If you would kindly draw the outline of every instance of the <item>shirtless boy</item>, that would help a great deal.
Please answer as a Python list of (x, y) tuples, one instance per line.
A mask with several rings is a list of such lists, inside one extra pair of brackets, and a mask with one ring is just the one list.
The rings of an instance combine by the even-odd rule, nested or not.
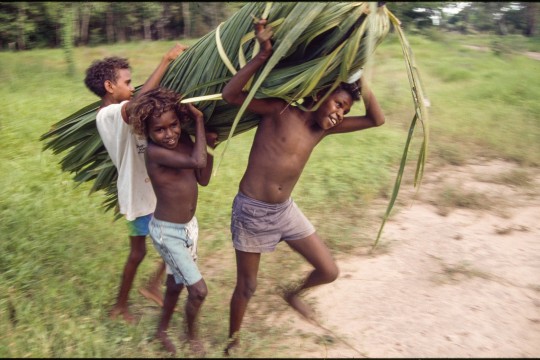
[[(314, 227), (302, 213), (292, 199), (291, 194), (315, 146), (327, 135), (356, 131), (378, 126), (384, 124), (384, 116), (375, 97), (361, 80), (362, 84), (362, 97), (367, 113), (362, 116), (345, 116), (350, 110), (353, 102), (360, 99), (358, 84), (342, 84), (325, 99), (315, 111), (304, 111), (278, 98), (253, 99), (247, 109), (261, 116), (249, 156), (247, 168), (239, 186), (239, 191), (233, 202), (231, 225), (232, 239), (236, 254), (237, 280), (230, 304), (229, 344), (225, 350), (226, 354), (240, 343), (238, 334), (249, 301), (257, 288), (257, 277), (261, 253), (272, 252), (280, 241), (285, 241), (292, 249), (300, 254), (314, 267), (302, 282), (284, 295), (285, 300), (307, 320), (316, 321), (312, 310), (301, 300), (300, 295), (312, 287), (332, 282), (338, 277), (338, 268), (328, 248), (316, 232)], [(254, 25), (257, 38), (261, 46), (260, 52), (244, 67), (235, 74), (224, 88), (222, 94), (226, 102), (240, 106), (248, 95), (242, 88), (270, 57), (272, 53), (271, 37), (273, 33), (271, 28), (266, 28), (266, 20), (261, 20)], [(317, 99), (306, 99), (303, 105), (310, 110), (317, 104)]]
[[(167, 336), (167, 329), (180, 293), (184, 286), (188, 288), (188, 295), (185, 307), (185, 322), (187, 326), (187, 338), (192, 351), (199, 356), (204, 355), (204, 345), (198, 338), (197, 317), (208, 292), (206, 284), (196, 264), (197, 254), (198, 223), (195, 215), (198, 197), (198, 185), (205, 186), (209, 183), (213, 164), (213, 157), (207, 154), (206, 145), (214, 147), (217, 139), (217, 133), (205, 133), (203, 113), (191, 104), (179, 105), (180, 96), (173, 91), (163, 88), (158, 88), (144, 94), (134, 102), (131, 120), (135, 133), (146, 136), (148, 143), (145, 155), (146, 168), (157, 199), (156, 207), (149, 225), (153, 245), (160, 254), (172, 273), (167, 275), (166, 290), (162, 314), (155, 336), (169, 353), (176, 354), (176, 348)], [(191, 140), (188, 134), (181, 129), (181, 122), (191, 118), (195, 123), (195, 142)]]

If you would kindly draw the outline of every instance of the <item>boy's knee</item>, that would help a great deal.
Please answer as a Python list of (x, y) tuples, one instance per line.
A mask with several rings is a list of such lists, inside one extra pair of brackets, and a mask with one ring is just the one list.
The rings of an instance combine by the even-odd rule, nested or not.
[(208, 293), (208, 289), (204, 281), (202, 281), (191, 286), (189, 290), (189, 294), (188, 296), (194, 300), (201, 301), (202, 301), (207, 297)]
[(241, 284), (241, 286), (237, 286), (238, 293), (245, 298), (250, 299), (254, 294), (256, 290), (257, 286), (257, 281), (255, 280), (253, 281), (246, 281)]
[(333, 266), (326, 270), (325, 274), (324, 275), (324, 280), (328, 283), (335, 281), (338, 278), (339, 274), (339, 268), (334, 264)]
[(132, 250), (130, 253), (129, 260), (134, 263), (138, 264), (142, 262), (146, 255), (146, 249), (138, 249), (136, 250), (132, 249)]

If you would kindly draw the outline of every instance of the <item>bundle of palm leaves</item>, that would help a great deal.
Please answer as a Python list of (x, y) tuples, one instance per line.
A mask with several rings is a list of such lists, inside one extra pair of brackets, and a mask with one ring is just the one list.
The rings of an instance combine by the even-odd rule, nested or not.
[[(268, 3), (255, 2), (247, 4), (231, 17), (202, 38), (171, 63), (160, 84), (182, 94), (184, 102), (192, 102), (204, 113), (206, 127), (218, 133), (218, 144), (223, 142), (227, 144), (230, 138), (258, 126), (259, 116), (245, 111), (247, 105), (252, 98), (278, 97), (299, 106), (302, 99), (324, 89), (329, 93), (337, 86), (364, 67), (377, 46), (387, 35), (391, 22), (399, 29), (399, 22), (387, 9), (372, 2), (302, 2)], [(106, 193), (105, 210), (114, 209), (117, 201), (116, 188), (117, 173), (100, 139), (95, 123), (99, 102), (95, 102), (53, 125), (52, 129), (40, 137), (45, 141), (44, 149), (51, 149), (56, 154), (68, 151), (60, 162), (63, 171), (75, 173), (74, 180), (79, 183), (93, 181), (92, 192), (104, 189)], [(265, 18), (274, 29), (273, 44), (273, 54), (264, 67), (257, 72), (245, 88), (250, 93), (240, 109), (223, 101), (220, 92), (230, 78), (258, 52), (258, 43), (254, 37), (253, 24), (254, 18)], [(423, 96), (418, 83), (416, 71), (409, 71), (417, 117), (424, 123)], [(404, 37), (400, 36), (405, 52), (412, 55)], [(195, 129), (187, 124), (184, 130), (193, 135)], [(425, 156), (416, 172), (420, 179)], [(411, 61), (406, 56), (407, 65), (411, 68)], [(225, 154), (226, 144), (220, 156)]]

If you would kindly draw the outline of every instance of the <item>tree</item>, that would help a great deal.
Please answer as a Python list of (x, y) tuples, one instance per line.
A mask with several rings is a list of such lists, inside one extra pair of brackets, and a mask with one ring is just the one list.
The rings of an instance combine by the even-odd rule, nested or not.
[(25, 2), (16, 2), (17, 13), (15, 26), (17, 31), (16, 36), (17, 48), (20, 50), (26, 50), (27, 44), (28, 34), (35, 30), (35, 23), (28, 21), (29, 9), (29, 3)]
[(524, 31), (524, 35), (530, 37), (534, 36), (536, 33), (536, 19), (538, 15), (540, 8), (536, 2), (527, 2), (525, 6), (526, 10), (527, 17), (526, 22), (526, 27)]
[(184, 37), (191, 37), (191, 20), (190, 3), (188, 2), (182, 2), (182, 17), (184, 20), (184, 28), (183, 33)]
[(75, 22), (78, 24), (76, 33), (78, 39), (77, 43), (84, 44), (82, 45), (87, 45), (89, 40), (89, 28), (91, 15), (93, 4), (90, 2), (84, 2), (80, 3), (76, 3), (78, 8), (80, 16), (80, 21)]
[(429, 27), (434, 25), (433, 18), (438, 18), (439, 20), (442, 16), (442, 10), (445, 6), (449, 6), (447, 2), (390, 2), (385, 5), (401, 22), (403, 28), (412, 28), (410, 27), (420, 28)]
[(144, 40), (151, 40), (152, 38), (151, 26), (159, 21), (162, 14), (162, 10), (163, 8), (162, 4), (151, 2), (143, 2), (139, 3), (134, 3), (137, 4), (136, 10), (139, 20), (139, 24), (142, 24), (143, 36)]
[(42, 12), (43, 19), (33, 18), (33, 20), (36, 24), (40, 34), (43, 38), (39, 40), (40, 43), (44, 43), (54, 47), (61, 46), (63, 34), (62, 35), (63, 24), (62, 20), (67, 8), (71, 6), (71, 3), (55, 2), (42, 2), (41, 4), (43, 7)]
[(448, 21), (451, 23), (456, 24), (461, 24), (462, 29), (472, 30), (484, 32), (493, 32), (502, 35), (509, 33), (521, 32), (526, 35), (528, 26), (534, 34), (535, 23), (537, 14), (537, 3), (503, 2), (471, 2), (458, 14)]
[(63, 14), (62, 35), (63, 33), (62, 41), (66, 62), (68, 66), (68, 76), (74, 76), (75, 72), (75, 65), (73, 52), (74, 32), (74, 22), (75, 18), (74, 14), (75, 10), (75, 6), (74, 3), (66, 3), (64, 9)]
[(169, 9), (169, 3), (165, 3), (164, 2), (161, 10), (161, 13), (156, 22), (155, 26), (157, 34), (157, 39), (159, 40), (164, 39), (168, 36), (166, 32), (165, 27), (169, 21), (170, 12)]
[(17, 34), (17, 29), (14, 25), (16, 22), (18, 9), (14, 3), (8, 3), (2, 2), (0, 5), (0, 48), (4, 48), (4, 43), (11, 47), (15, 47)]

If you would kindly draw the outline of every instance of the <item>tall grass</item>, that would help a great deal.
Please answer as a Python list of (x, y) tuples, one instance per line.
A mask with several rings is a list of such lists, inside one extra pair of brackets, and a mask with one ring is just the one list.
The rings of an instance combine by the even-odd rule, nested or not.
[[(84, 71), (92, 60), (113, 54), (128, 57), (133, 67), (133, 83), (141, 85), (173, 42), (142, 42), (73, 50), (77, 72), (74, 78), (67, 77), (62, 50), (38, 50), (18, 53), (0, 52), (0, 147), (0, 234), (0, 357), (160, 357), (165, 355), (151, 339), (160, 314), (158, 308), (140, 296), (136, 291), (151, 271), (158, 256), (148, 241), (148, 257), (141, 265), (130, 297), (133, 313), (141, 319), (136, 327), (109, 320), (106, 315), (115, 298), (128, 249), (124, 220), (113, 222), (112, 214), (101, 211), (103, 193), (88, 195), (88, 183), (75, 188), (70, 175), (61, 172), (58, 163), (60, 157), (42, 151), (38, 139), (52, 124), (97, 99), (83, 86)], [(444, 44), (419, 36), (409, 36), (430, 102), (431, 137), (428, 163), (451, 162), (450, 155), (463, 162), (472, 157), (496, 157), (534, 166), (540, 166), (538, 121), (540, 117), (538, 62), (517, 54), (501, 57), (489, 52), (475, 52), (463, 46), (463, 38), (446, 37)], [(359, 246), (372, 244), (380, 218), (370, 215), (374, 200), (390, 192), (413, 111), (412, 101), (399, 42), (392, 34), (376, 50), (372, 87), (386, 113), (387, 123), (384, 127), (326, 138), (315, 150), (293, 194), (294, 198), (336, 254), (347, 253)], [(197, 214), (200, 225), (200, 266), (209, 288), (209, 295), (201, 313), (201, 331), (207, 342), (210, 357), (219, 357), (226, 340), (228, 324), (228, 302), (234, 285), (235, 267), (229, 232), (230, 206), (245, 167), (254, 132), (250, 131), (232, 139), (218, 174), (206, 188), (201, 188)], [(286, 249), (263, 257), (260, 273), (260, 285), (248, 311), (243, 329), (245, 347), (240, 357), (277, 357), (294, 356), (294, 349), (284, 349), (279, 343), (287, 329), (274, 327), (265, 321), (268, 311), (282, 311), (286, 306), (275, 295), (275, 289), (287, 283), (287, 276), (301, 277), (300, 258)], [(171, 331), (181, 333), (183, 314), (175, 312)], [(362, 112), (362, 107), (357, 105), (352, 112)], [(181, 349), (178, 356), (190, 356)]]

